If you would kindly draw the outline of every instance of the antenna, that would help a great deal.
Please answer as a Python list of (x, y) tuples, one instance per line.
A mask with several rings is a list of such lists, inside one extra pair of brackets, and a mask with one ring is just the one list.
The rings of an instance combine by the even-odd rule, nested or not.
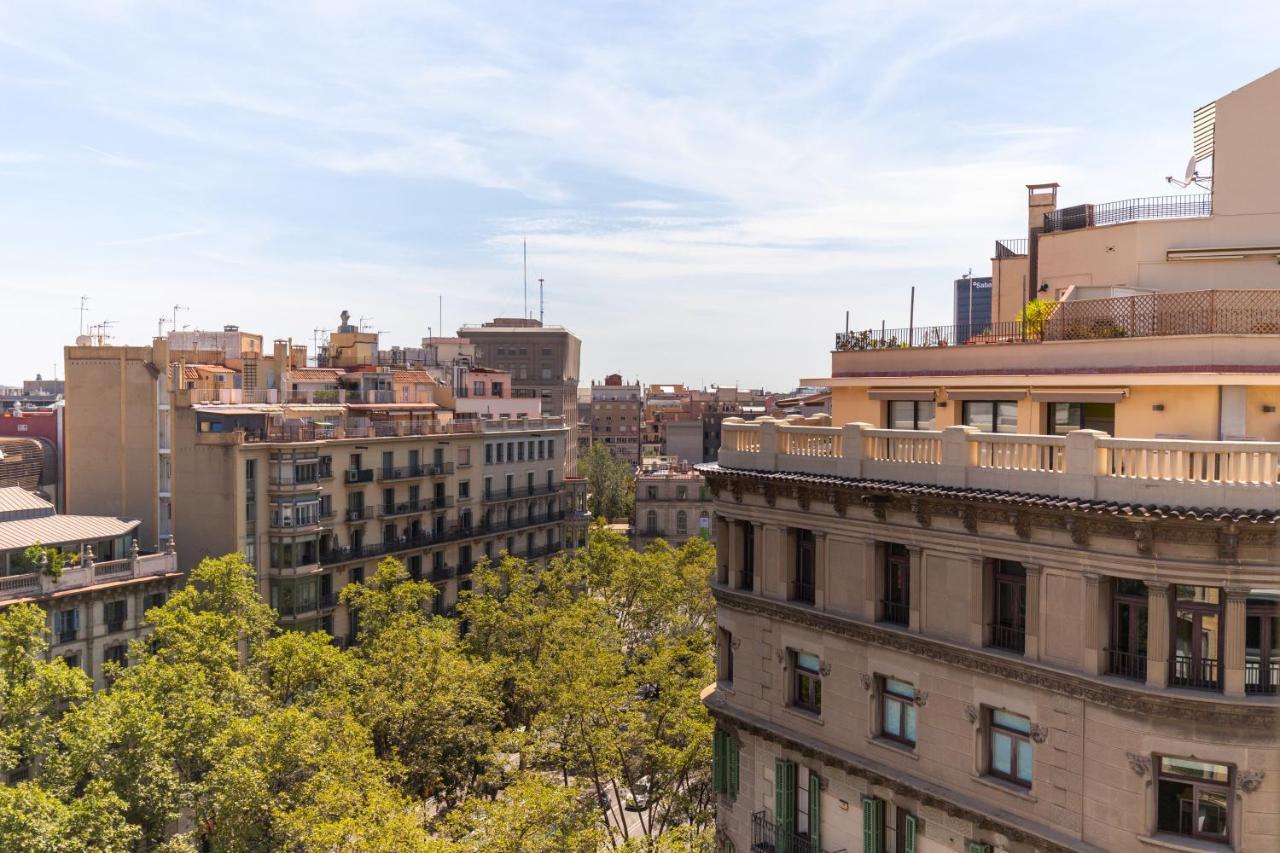
[(80, 314), (79, 334), (84, 335), (84, 316), (87, 309), (87, 303), (90, 297), (83, 295), (80, 298), (79, 314)]
[(443, 337), (443, 323), (442, 314), (443, 310), (442, 306), (443, 302), (443, 295), (438, 295), (438, 320), (439, 324), (438, 328), (440, 329)]
[(162, 315), (158, 319), (158, 324), (157, 337), (162, 339), (163, 335), (163, 325), (167, 322), (168, 318)]
[(173, 315), (172, 328), (177, 330), (177, 313), (179, 310), (188, 311), (190, 310), (189, 306), (183, 306), (176, 303), (173, 307)]
[(361, 316), (358, 321), (358, 331), (365, 331), (366, 321), (370, 321), (374, 319), (372, 316)]
[(528, 305), (527, 282), (527, 240), (522, 240), (523, 254), (523, 272), (524, 294), (524, 308), (523, 317), (528, 320)]
[(544, 302), (543, 291), (544, 279), (540, 277), (538, 280), (539, 284), (539, 323), (542, 324), (544, 319)]

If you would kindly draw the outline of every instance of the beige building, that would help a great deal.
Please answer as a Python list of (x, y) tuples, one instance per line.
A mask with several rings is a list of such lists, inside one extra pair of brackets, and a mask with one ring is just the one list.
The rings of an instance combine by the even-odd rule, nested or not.
[(715, 541), (714, 509), (711, 496), (701, 475), (685, 467), (656, 471), (647, 471), (637, 474), (635, 505), (636, 522), (632, 538), (635, 546), (641, 550), (656, 539), (662, 539), (677, 548), (691, 538), (700, 537)]
[(641, 458), (641, 446), (643, 427), (643, 399), (640, 384), (626, 384), (620, 374), (609, 374), (602, 383), (592, 382), (590, 411), (591, 437), (592, 443), (604, 444), (615, 457), (632, 465), (639, 465)]
[[(1273, 850), (1280, 846), (1280, 543), (1273, 532), (1280, 515), (1280, 321), (1274, 245), (1280, 208), (1280, 74), (1273, 74), (1218, 101), (1212, 213), (1192, 219), (1099, 222), (1039, 235), (1039, 280), (1059, 299), (1042, 334), (994, 334), (955, 347), (941, 328), (886, 346), (870, 334), (839, 335), (830, 376), (805, 381), (831, 388), (833, 416), (724, 422), (719, 462), (701, 468), (714, 494), (718, 534), (718, 681), (704, 697), (718, 724), (715, 746), (719, 836), (725, 849), (916, 851)], [(1078, 299), (1081, 289), (1125, 285), (1150, 292)], [(1070, 240), (1096, 241), (1097, 254), (1060, 248)], [(1128, 240), (1136, 252), (1123, 268), (1110, 266)]]
[[(73, 507), (99, 502), (123, 509), (165, 507), (164, 521), (175, 534), (184, 566), (208, 556), (240, 551), (258, 569), (261, 591), (289, 628), (324, 630), (345, 641), (355, 635), (356, 624), (337, 600), (343, 585), (368, 577), (384, 555), (400, 558), (415, 577), (431, 579), (441, 591), (435, 605), (443, 613), (452, 608), (474, 562), (505, 551), (537, 559), (562, 548), (569, 511), (562, 493), (569, 431), (560, 418), (456, 418), (453, 391), (424, 370), (354, 362), (356, 351), (377, 359), (377, 341), (347, 325), (345, 316), (324, 350), (326, 367), (305, 367), (305, 352), (278, 340), (270, 357), (246, 359), (259, 381), (230, 366), (218, 350), (183, 352), (199, 359), (196, 370), (185, 360), (170, 361), (163, 340), (148, 348), (74, 346), (66, 352), (71, 419), (68, 440)], [(164, 491), (139, 473), (155, 457), (162, 461)], [(119, 411), (119, 419), (93, 419), (94, 411)]]
[[(145, 634), (143, 619), (146, 609), (163, 603), (184, 577), (172, 545), (157, 553), (139, 551), (138, 521), (108, 516), (57, 515), (52, 504), (18, 487), (0, 488), (0, 608), (27, 601), (45, 609), (50, 633), (48, 659), (60, 657), (89, 674), (99, 688), (105, 686), (105, 663), (128, 664), (128, 642)], [(66, 553), (73, 561), (59, 576), (52, 573), (47, 554), (32, 564), (25, 551), (36, 544)]]
[(479, 365), (510, 372), (515, 395), (534, 394), (540, 402), (542, 415), (563, 418), (570, 430), (570, 454), (564, 459), (566, 476), (576, 474), (578, 441), (577, 410), (581, 340), (562, 326), (544, 326), (539, 320), (514, 318), (498, 318), (480, 326), (463, 326), (457, 334), (475, 346), (476, 360)]

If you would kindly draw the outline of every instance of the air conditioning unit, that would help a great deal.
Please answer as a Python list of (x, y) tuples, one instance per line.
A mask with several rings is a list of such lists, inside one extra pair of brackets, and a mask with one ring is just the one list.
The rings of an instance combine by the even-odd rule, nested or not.
[(282, 527), (289, 527), (293, 526), (293, 518), (290, 516), (284, 516), (282, 519)]

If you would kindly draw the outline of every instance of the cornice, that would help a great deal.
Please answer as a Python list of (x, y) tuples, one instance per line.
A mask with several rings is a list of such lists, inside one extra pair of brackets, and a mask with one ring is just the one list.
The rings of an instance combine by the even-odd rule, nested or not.
[(1230, 728), (1273, 732), (1280, 723), (1280, 707), (1255, 701), (1232, 702), (1139, 690), (1113, 681), (1104, 682), (1004, 656), (956, 646), (918, 635), (904, 633), (819, 611), (713, 585), (713, 592), (718, 605), (736, 611), (783, 621), (859, 642), (891, 649), (926, 659), (1045, 690), (1127, 713), (1171, 719), (1204, 722)]

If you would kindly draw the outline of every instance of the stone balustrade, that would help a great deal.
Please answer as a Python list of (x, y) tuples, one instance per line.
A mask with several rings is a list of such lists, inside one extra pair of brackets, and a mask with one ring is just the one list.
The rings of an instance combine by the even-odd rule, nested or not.
[(19, 574), (0, 578), (0, 602), (13, 599), (30, 598), (51, 593), (145, 577), (162, 575), (178, 571), (177, 554), (172, 551), (153, 554), (133, 554), (126, 558), (118, 560), (95, 562), (91, 559), (83, 560), (80, 565), (69, 567), (57, 578), (38, 572)]
[(1065, 435), (985, 433), (964, 425), (929, 431), (879, 429), (863, 422), (832, 426), (825, 415), (806, 419), (794, 416), (784, 420), (764, 418), (748, 422), (736, 417), (724, 420), (719, 463), (724, 468), (769, 472), (786, 472), (975, 489), (985, 489), (1068, 498), (1145, 504), (1266, 510), (1276, 508), (1280, 499), (1280, 443), (1117, 438), (1095, 430), (1078, 430)]

